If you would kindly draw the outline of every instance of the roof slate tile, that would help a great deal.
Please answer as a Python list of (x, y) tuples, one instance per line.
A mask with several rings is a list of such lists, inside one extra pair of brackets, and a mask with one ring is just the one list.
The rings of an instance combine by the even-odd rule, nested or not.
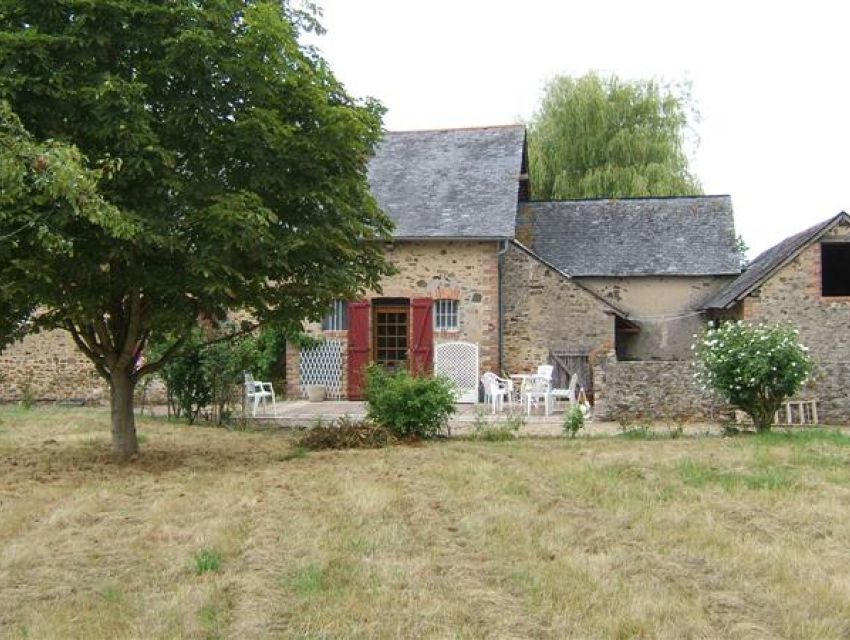
[(396, 224), (394, 236), (398, 238), (513, 238), (525, 133), (523, 124), (482, 128), (400, 132), (387, 132), (369, 166), (369, 183), (378, 203)]
[(517, 214), (517, 238), (528, 244), (539, 255), (572, 276), (706, 275), (740, 274), (740, 260), (737, 252), (731, 198), (725, 195), (715, 196), (582, 200), (521, 203)]

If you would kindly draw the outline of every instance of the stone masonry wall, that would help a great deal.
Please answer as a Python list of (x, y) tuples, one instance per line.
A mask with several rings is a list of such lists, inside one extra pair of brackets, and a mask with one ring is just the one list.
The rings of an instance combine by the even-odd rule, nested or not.
[(621, 358), (627, 360), (689, 360), (693, 356), (690, 347), (693, 342), (693, 335), (702, 332), (706, 322), (701, 310), (705, 301), (731, 280), (735, 276), (636, 276), (632, 277), (582, 277), (580, 281), (630, 315), (629, 319), (640, 325), (640, 332), (633, 335), (623, 336), (617, 349)]
[[(812, 380), (800, 394), (800, 398), (817, 398), (819, 402), (819, 415), (821, 422), (833, 424), (850, 424), (850, 388), (848, 384), (850, 369), (850, 297), (823, 297), (821, 293), (821, 244), (815, 242), (743, 301), (742, 315), (746, 321), (775, 323), (786, 322), (793, 324), (799, 330), (801, 342), (808, 347), (816, 365)], [(850, 226), (837, 226), (824, 239), (836, 241), (850, 241)]]
[(27, 393), (35, 401), (55, 401), (70, 400), (92, 402), (108, 401), (107, 385), (99, 376), (90, 362), (77, 348), (69, 334), (64, 331), (56, 330), (25, 337), (22, 341), (13, 343), (0, 353), (0, 402), (20, 402)]
[[(499, 358), (498, 321), (498, 256), (499, 244), (495, 242), (454, 242), (446, 241), (414, 242), (398, 241), (387, 247), (387, 258), (398, 269), (398, 273), (382, 281), (382, 292), (369, 292), (364, 298), (371, 299), (378, 297), (419, 298), (423, 297), (459, 299), (459, 329), (455, 331), (434, 331), (434, 344), (451, 341), (466, 341), (479, 344), (480, 371), (497, 371)], [(300, 397), (299, 352), (297, 345), (288, 344), (286, 357), (288, 397)], [(308, 334), (347, 339), (347, 332), (323, 332), (318, 322), (306, 326)]]
[(505, 256), (503, 291), (504, 337), (504, 368), (509, 374), (536, 370), (537, 366), (548, 362), (550, 350), (565, 349), (583, 350), (590, 353), (592, 365), (597, 358), (613, 355), (615, 318), (605, 311), (610, 308), (597, 297), (517, 246), (511, 244)]
[(730, 409), (703, 391), (693, 378), (693, 361), (626, 361), (618, 362), (611, 359), (602, 363), (595, 369), (594, 386), (602, 390), (594, 407), (595, 419), (606, 421), (626, 420), (630, 421), (651, 420), (700, 420), (717, 421), (730, 414)]

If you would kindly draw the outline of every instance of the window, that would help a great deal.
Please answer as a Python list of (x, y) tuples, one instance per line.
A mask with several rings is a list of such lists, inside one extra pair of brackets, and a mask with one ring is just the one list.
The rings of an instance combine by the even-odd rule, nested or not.
[(341, 300), (335, 300), (332, 304), (328, 313), (322, 321), (322, 330), (329, 331), (340, 331), (348, 329), (348, 310), (346, 301)]
[(407, 369), (408, 352), (409, 317), (410, 309), (409, 305), (403, 306), (375, 306), (373, 318), (373, 357), (376, 362), (384, 366), (387, 371), (391, 373)]
[(435, 329), (450, 331), (459, 329), (459, 300), (439, 299), (435, 301), (434, 309)]
[(823, 242), (821, 246), (821, 254), (822, 296), (827, 297), (850, 296), (850, 243), (844, 242)]

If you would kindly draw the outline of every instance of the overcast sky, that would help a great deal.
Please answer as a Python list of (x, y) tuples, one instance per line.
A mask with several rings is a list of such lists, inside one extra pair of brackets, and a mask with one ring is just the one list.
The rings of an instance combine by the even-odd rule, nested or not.
[(581, 75), (590, 70), (615, 73), (625, 78), (655, 78), (666, 82), (690, 81), (700, 119), (695, 128), (700, 141), (692, 156), (692, 166), (707, 194), (732, 194), (737, 228), (750, 248), (751, 257), (790, 234), (850, 208), (850, 54), (850, 2), (731, 2), (593, 1), (575, 2), (532, 0), (513, 2), (494, 0), (319, 0), (327, 33), (316, 41), (335, 73), (354, 96), (375, 96), (389, 109), (384, 121), (388, 130), (441, 128), (511, 123), (531, 119), (547, 80), (557, 74)]

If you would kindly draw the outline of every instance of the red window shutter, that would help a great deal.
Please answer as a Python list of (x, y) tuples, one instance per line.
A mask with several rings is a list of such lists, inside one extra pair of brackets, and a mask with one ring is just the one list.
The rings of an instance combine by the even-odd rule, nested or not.
[(370, 305), (369, 301), (357, 301), (348, 303), (348, 318), (349, 322), (348, 335), (348, 400), (359, 400), (363, 398), (365, 383), (365, 369), (368, 365), (370, 352), (369, 345), (369, 327)]
[(410, 370), (413, 375), (428, 374), (432, 372), (433, 358), (433, 300), (429, 298), (418, 298), (411, 301), (411, 349)]

